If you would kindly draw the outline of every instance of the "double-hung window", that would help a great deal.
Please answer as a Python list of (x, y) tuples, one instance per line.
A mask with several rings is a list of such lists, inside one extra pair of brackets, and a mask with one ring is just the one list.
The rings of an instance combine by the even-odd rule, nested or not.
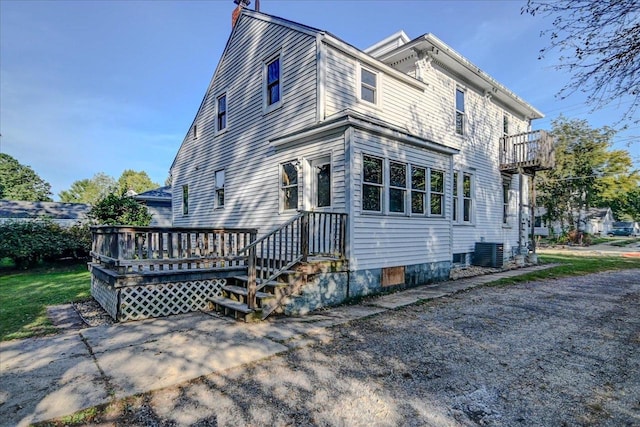
[(510, 129), (509, 121), (509, 117), (506, 113), (504, 114), (503, 115), (503, 136), (505, 136), (505, 137), (509, 135), (509, 127)]
[(454, 172), (453, 175), (453, 200), (452, 219), (455, 223), (458, 221), (459, 209), (458, 194), (459, 196), (458, 187), (459, 184), (458, 179), (458, 172)]
[(510, 180), (503, 178), (502, 184), (503, 194), (503, 224), (506, 225), (508, 224), (509, 215), (510, 193)]
[(188, 198), (189, 194), (188, 189), (188, 185), (183, 185), (182, 188), (182, 209), (183, 215), (188, 215), (189, 211), (188, 206)]
[(216, 208), (220, 208), (224, 207), (225, 201), (224, 187), (225, 187), (225, 170), (220, 170), (215, 172), (215, 182), (216, 204)]
[(472, 222), (473, 208), (473, 188), (472, 175), (463, 172), (462, 183), (463, 209), (463, 221), (468, 223)]
[(375, 73), (365, 68), (361, 67), (360, 70), (360, 99), (377, 105), (378, 91), (378, 75)]
[(407, 183), (407, 173), (406, 175), (407, 168), (406, 164), (391, 162), (389, 164), (390, 175), (389, 184), (389, 213), (405, 213), (405, 206)]
[(418, 167), (411, 165), (411, 212), (414, 214), (425, 214), (426, 187), (426, 168)]
[(454, 172), (453, 177), (453, 204), (452, 221), (458, 223), (465, 223), (469, 224), (473, 223), (474, 197), (474, 179), (472, 173), (458, 172)]
[(281, 165), (281, 170), (280, 187), (282, 210), (294, 210), (298, 208), (298, 171), (295, 162), (288, 162)]
[(465, 92), (460, 89), (456, 89), (455, 108), (455, 130), (458, 135), (465, 135)]
[(442, 216), (444, 212), (444, 172), (442, 171), (430, 170), (430, 214), (436, 216)]
[(219, 132), (225, 130), (227, 126), (227, 101), (226, 94), (223, 94), (217, 97), (217, 103), (216, 129)]
[(382, 213), (383, 176), (383, 161), (382, 159), (366, 155), (363, 155), (363, 168), (362, 191), (362, 210), (365, 211)]
[(281, 100), (281, 58), (279, 54), (277, 57), (273, 58), (265, 63), (264, 84), (265, 107), (268, 109), (273, 108), (280, 104)]

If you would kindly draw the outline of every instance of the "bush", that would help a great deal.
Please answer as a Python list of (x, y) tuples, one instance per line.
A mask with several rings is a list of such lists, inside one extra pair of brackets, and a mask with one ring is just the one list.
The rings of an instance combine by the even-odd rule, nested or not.
[(35, 265), (41, 261), (52, 261), (68, 257), (73, 257), (77, 259), (86, 257), (89, 253), (91, 245), (91, 236), (88, 226), (78, 224), (68, 228), (64, 228), (48, 219), (39, 219), (26, 221), (9, 221), (0, 225), (0, 258), (10, 258), (20, 268), (26, 268)]
[(124, 195), (109, 194), (94, 205), (89, 213), (89, 217), (101, 225), (117, 225), (140, 226), (147, 226), (150, 224), (152, 217), (145, 206), (139, 203), (131, 197)]

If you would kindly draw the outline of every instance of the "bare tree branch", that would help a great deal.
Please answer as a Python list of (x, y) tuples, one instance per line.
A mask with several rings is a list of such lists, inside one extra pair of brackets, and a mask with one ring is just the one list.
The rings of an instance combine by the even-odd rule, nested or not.
[(630, 99), (629, 107), (622, 110), (618, 123), (639, 123), (640, 119), (636, 115), (640, 98), (640, 2), (634, 0), (528, 0), (527, 5), (522, 8), (522, 13), (554, 17), (552, 28), (542, 31), (541, 36), (549, 38), (549, 46), (540, 50), (540, 58), (544, 57), (548, 52), (557, 51), (560, 55), (556, 69), (568, 70), (572, 75), (568, 83), (557, 94), (562, 100), (577, 92), (587, 94), (587, 104), (596, 110), (611, 104), (620, 106), (623, 100)]

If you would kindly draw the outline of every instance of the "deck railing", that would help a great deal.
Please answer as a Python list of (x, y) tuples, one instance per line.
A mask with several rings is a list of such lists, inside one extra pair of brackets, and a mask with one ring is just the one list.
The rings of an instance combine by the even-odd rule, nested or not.
[(91, 229), (93, 238), (91, 255), (94, 263), (98, 263), (121, 274), (134, 273), (145, 273), (161, 271), (215, 269), (230, 267), (247, 267), (248, 256), (239, 254), (240, 249), (249, 245), (256, 239), (257, 229), (169, 228), (111, 226), (98, 226)]
[(239, 253), (248, 255), (248, 281), (247, 304), (249, 308), (255, 308), (256, 300), (256, 292), (289, 268), (301, 261), (306, 261), (313, 256), (329, 257), (343, 259), (345, 254), (347, 215), (340, 213), (310, 212), (301, 212), (274, 230), (242, 249)]
[(500, 138), (500, 169), (506, 171), (510, 170), (515, 171), (518, 169), (541, 170), (552, 169), (555, 164), (554, 148), (553, 139), (548, 133), (542, 130), (522, 133), (515, 135)]

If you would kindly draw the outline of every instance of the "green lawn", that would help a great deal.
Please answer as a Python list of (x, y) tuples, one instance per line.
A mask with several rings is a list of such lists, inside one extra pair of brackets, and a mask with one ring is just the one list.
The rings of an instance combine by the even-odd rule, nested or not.
[(594, 256), (546, 254), (538, 256), (541, 264), (558, 263), (561, 265), (549, 269), (527, 273), (527, 274), (511, 278), (502, 279), (491, 283), (491, 285), (504, 285), (535, 280), (548, 279), (595, 273), (614, 270), (640, 268), (640, 258), (627, 258), (619, 256)]
[(50, 267), (40, 267), (25, 271), (0, 271), (0, 340), (7, 340), (47, 334), (56, 331), (48, 320), (46, 314), (46, 306), (66, 303), (86, 299), (90, 296), (90, 276), (85, 263), (68, 265), (61, 265)]
[[(80, 264), (42, 267), (22, 272), (0, 270), (0, 340), (7, 340), (47, 334), (55, 332), (55, 328), (49, 322), (46, 315), (46, 306), (88, 299), (90, 295), (90, 275), (84, 262)], [(546, 270), (528, 273), (522, 276), (496, 281), (491, 285), (504, 285), (528, 281), (586, 274), (619, 269), (640, 268), (640, 258), (574, 256), (568, 255), (540, 255), (541, 263), (558, 263), (562, 265)]]

